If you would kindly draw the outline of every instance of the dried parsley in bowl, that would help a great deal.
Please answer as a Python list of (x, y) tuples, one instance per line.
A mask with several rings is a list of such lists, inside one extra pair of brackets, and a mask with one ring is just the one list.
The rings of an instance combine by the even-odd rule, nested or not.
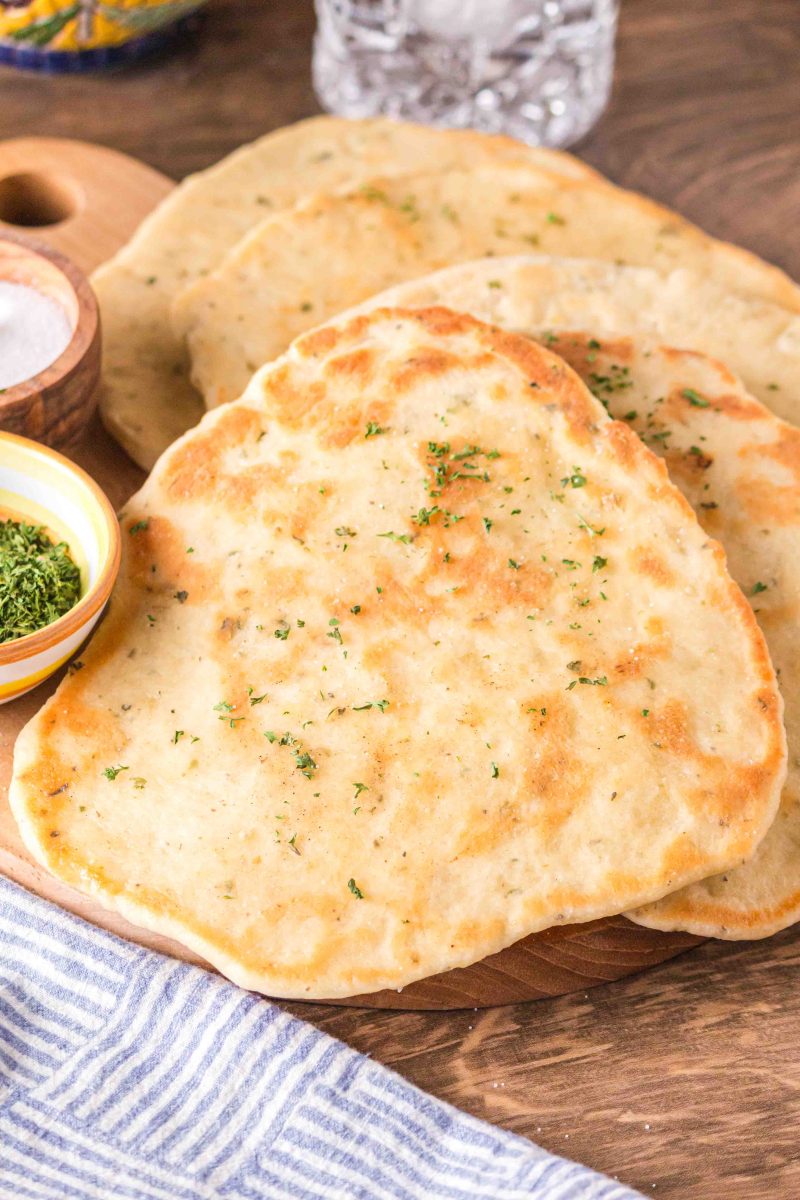
[(16, 640), (42, 628), (67, 613), (80, 600), (81, 584), (79, 568), (70, 557), (66, 542), (54, 543), (42, 527), (8, 519), (0, 522), (0, 643)]

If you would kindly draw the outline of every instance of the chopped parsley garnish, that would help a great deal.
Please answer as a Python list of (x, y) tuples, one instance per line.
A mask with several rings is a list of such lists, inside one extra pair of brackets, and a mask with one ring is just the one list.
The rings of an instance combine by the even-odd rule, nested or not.
[(607, 686), (608, 681), (605, 675), (594, 679), (584, 676), (582, 676), (568, 684), (566, 690), (573, 690), (577, 684), (593, 686)]
[(585, 486), (587, 482), (586, 478), (579, 467), (573, 466), (573, 473), (562, 478), (560, 482), (562, 488), (569, 486), (573, 488), (581, 488)]
[(691, 405), (696, 407), (705, 408), (710, 407), (710, 402), (699, 394), (698, 392), (691, 388), (684, 388), (681, 393), (682, 397), (688, 400)]
[(548, 224), (550, 224), (562, 226), (566, 224), (565, 218), (552, 211), (547, 213), (546, 219)]
[(596, 528), (589, 523), (578, 513), (578, 526), (592, 537), (598, 537), (603, 535), (606, 531), (606, 527)]
[(129, 535), (135, 535), (141, 532), (148, 531), (150, 523), (150, 517), (139, 520), (129, 527)]
[(316, 762), (308, 752), (296, 750), (293, 752), (296, 764), (296, 768), (308, 779), (312, 779), (317, 766)]
[(561, 560), (564, 565), (570, 570), (575, 570), (581, 567), (581, 562), (565, 558)]
[(350, 612), (355, 615), (360, 614), (362, 610), (360, 605), (356, 604), (350, 608)]
[(173, 744), (177, 744), (180, 740), (185, 734), (183, 730), (175, 730), (172, 739), (171, 739)]
[(362, 705), (352, 707), (354, 711), (364, 711), (373, 708), (378, 708), (381, 712), (385, 712), (388, 707), (390, 702), (386, 699), (383, 700), (368, 702)]
[(273, 636), (277, 639), (285, 641), (288, 639), (290, 632), (290, 627), (287, 622), (283, 622), (273, 631)]
[(768, 585), (767, 585), (760, 581), (757, 581), (751, 589), (750, 594), (752, 596), (754, 596), (768, 590)]
[(279, 739), (273, 730), (264, 731), (264, 735), (272, 745), (277, 741), (279, 746), (286, 746), (295, 747), (292, 751), (296, 767), (308, 780), (312, 779), (317, 768), (317, 763), (308, 751), (302, 749), (297, 738), (287, 730)]
[(124, 765), (120, 765), (116, 767), (105, 767), (102, 773), (107, 780), (114, 781), (121, 772), (129, 770), (129, 767)]
[(360, 796), (362, 792), (370, 790), (368, 786), (360, 782), (354, 782), (353, 786), (355, 787), (354, 799), (356, 799)]
[(629, 367), (611, 363), (606, 374), (591, 372), (588, 377), (590, 390), (607, 408), (607, 397), (618, 391), (624, 390), (633, 386), (633, 382), (630, 378), (630, 371)]
[(407, 534), (398, 534), (393, 531), (390, 531), (376, 535), (379, 537), (402, 543), (407, 545), (411, 543), (412, 539), (411, 535)]
[[(433, 471), (433, 478), (426, 481), (425, 486), (429, 495), (434, 498), (440, 496), (447, 485), (460, 479), (484, 482), (490, 482), (490, 476), (486, 470), (481, 470), (473, 460), (479, 456), (492, 460), (501, 457), (500, 451), (496, 449), (485, 451), (478, 445), (468, 445), (459, 452), (450, 454), (451, 446), (449, 442), (440, 443), (433, 441), (428, 441), (428, 452), (438, 461), (427, 464)], [(448, 463), (458, 463), (458, 468), (453, 468)], [(453, 521), (454, 514), (448, 514)], [(449, 462), (443, 460), (449, 457)]]
[(592, 569), (593, 573), (606, 567), (608, 559), (600, 556), (595, 556), (593, 560)]
[(516, 570), (520, 570), (520, 563), (510, 557), (507, 561), (508, 561), (508, 565), (511, 569)]
[(374, 422), (370, 421), (366, 426), (365, 435), (365, 439), (383, 434), (388, 431), (383, 427)]
[(213, 710), (219, 714), (218, 719), (229, 723), (230, 728), (235, 728), (237, 724), (245, 719), (244, 717), (231, 717), (229, 714), (234, 711), (235, 706), (224, 700), (213, 706)]
[(358, 899), (362, 899), (365, 897), (363, 893), (356, 883), (355, 878), (350, 878), (347, 885), (350, 892)]
[(500, 773), (497, 763), (493, 761), (491, 764), (491, 777), (494, 779), (498, 778)]
[(483, 517), (482, 520), (485, 531), (488, 534), (491, 530), (493, 525), (493, 521), (489, 518)]
[(386, 204), (390, 203), (388, 195), (385, 191), (370, 184), (365, 184), (359, 189), (366, 200), (380, 202)]
[(14, 641), (48, 625), (70, 611), (80, 599), (81, 587), (80, 570), (69, 555), (67, 543), (51, 541), (42, 527), (8, 519), (0, 524), (0, 642)]
[(357, 531), (347, 526), (340, 526), (335, 528), (336, 535), (340, 537), (353, 537), (357, 536)]

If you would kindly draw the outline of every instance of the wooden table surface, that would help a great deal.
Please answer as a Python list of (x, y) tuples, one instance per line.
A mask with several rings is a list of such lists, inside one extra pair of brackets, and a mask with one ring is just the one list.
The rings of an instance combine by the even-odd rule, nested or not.
[[(405, 1014), (289, 1004), (293, 1011), (399, 1071), (421, 1087), (463, 1108), (594, 1166), (662, 1200), (789, 1200), (800, 1195), (800, 975), (800, 933), (789, 931), (761, 944), (708, 944), (640, 977), (562, 999), (477, 1013)], [(615, 180), (671, 204), (710, 231), (748, 246), (800, 278), (800, 3), (785, 0), (623, 0), (616, 87), (609, 112), (577, 151)], [(47, 78), (0, 70), (0, 138), (24, 134), (75, 135), (128, 151), (175, 177), (208, 164), (244, 140), (318, 110), (308, 81), (312, 10), (304, 0), (213, 0), (198, 37), (177, 54), (108, 75)]]

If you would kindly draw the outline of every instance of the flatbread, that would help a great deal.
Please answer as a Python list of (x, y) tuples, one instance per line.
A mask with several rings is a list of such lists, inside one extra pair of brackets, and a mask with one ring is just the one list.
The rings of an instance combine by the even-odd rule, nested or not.
[(722, 549), (703, 532), (656, 456), (623, 424), (612, 421), (567, 366), (534, 343), (441, 308), (420, 312), (385, 310), (315, 331), (255, 378), (242, 401), (217, 410), (167, 452), (123, 516), (124, 563), (107, 619), (73, 673), (19, 736), (10, 800), (27, 846), (52, 872), (147, 927), (178, 937), (243, 986), (289, 997), (335, 997), (395, 986), (482, 958), (538, 928), (593, 918), (641, 903), (749, 857), (773, 821), (786, 768), (781, 703), (764, 642), (749, 607), (726, 573)]
[(652, 337), (665, 344), (695, 350), (719, 359), (742, 380), (747, 390), (777, 415), (790, 422), (800, 424), (800, 316), (780, 306), (732, 293), (709, 278), (678, 267), (664, 274), (649, 268), (629, 267), (583, 259), (563, 259), (545, 256), (516, 256), (490, 262), (479, 261), (461, 265), (397, 287), (371, 299), (365, 307), (394, 303), (413, 306), (444, 304), (512, 330), (585, 329), (600, 337), (621, 334)]
[[(509, 260), (491, 267), (502, 289), (486, 287), (487, 264), (445, 272), (417, 284), (399, 287), (373, 303), (456, 303), (477, 316), (532, 333), (561, 326), (601, 328), (601, 341), (586, 354), (584, 337), (551, 334), (544, 339), (579, 371), (617, 419), (630, 415), (630, 424), (666, 462), (673, 480), (689, 500), (707, 531), (723, 543), (731, 572), (757, 611), (783, 691), (790, 757), (779, 817), (749, 863), (672, 895), (631, 918), (649, 926), (725, 938), (762, 938), (800, 920), (800, 652), (796, 635), (800, 624), (800, 432), (758, 404), (729, 369), (701, 354), (660, 347), (648, 335), (660, 334), (724, 353), (746, 373), (751, 388), (774, 406), (796, 414), (800, 383), (797, 373), (800, 321), (763, 308), (757, 321), (745, 321), (739, 298), (717, 298), (707, 284), (678, 273), (663, 281), (649, 271), (574, 262)], [(604, 336), (613, 329), (635, 331), (634, 339)]]
[[(800, 291), (783, 274), (736, 248), (715, 241), (664, 208), (600, 182), (564, 179), (536, 166), (507, 162), (372, 181), (347, 193), (315, 196), (262, 223), (229, 254), (217, 269), (180, 295), (173, 308), (174, 329), (188, 340), (193, 380), (210, 408), (238, 397), (255, 369), (284, 351), (298, 334), (390, 286), (472, 258), (529, 253), (533, 247), (553, 255), (590, 257), (611, 262), (648, 266), (665, 273), (677, 267), (690, 268), (721, 289), (749, 296), (754, 306), (778, 300), (798, 312)], [(685, 310), (695, 307), (691, 294), (682, 296)]]
[(213, 268), (231, 247), (267, 214), (291, 205), (304, 193), (320, 188), (329, 189), (363, 180), (376, 173), (398, 174), (417, 169), (447, 170), (470, 163), (523, 159), (569, 177), (595, 177), (593, 170), (570, 155), (542, 148), (531, 148), (508, 138), (465, 131), (444, 131), (382, 119), (355, 121), (321, 116), (284, 128), (240, 149), (206, 171), (189, 177), (157, 208), (118, 255), (94, 274), (93, 285), (99, 298), (104, 330), (104, 371), (101, 413), (107, 428), (139, 465), (149, 470), (160, 452), (201, 417), (203, 405), (189, 382), (185, 351), (169, 327), (169, 306), (177, 291)]
[(800, 431), (785, 423), (748, 395), (739, 380), (720, 364), (701, 355), (623, 338), (600, 342), (585, 335), (563, 334), (546, 342), (573, 367), (617, 419), (624, 419), (666, 463), (671, 478), (689, 501), (705, 530), (723, 544), (730, 572), (750, 600), (766, 639), (782, 692), (789, 756), (788, 771), (778, 816), (753, 857), (742, 866), (685, 888), (629, 916), (652, 928), (684, 930), (706, 936), (734, 939), (764, 937), (800, 920), (800, 540)]

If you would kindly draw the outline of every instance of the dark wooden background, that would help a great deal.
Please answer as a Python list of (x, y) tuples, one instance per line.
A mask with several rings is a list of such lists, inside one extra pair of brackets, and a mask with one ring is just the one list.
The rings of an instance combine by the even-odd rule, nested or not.
[[(641, 977), (566, 998), (477, 1013), (405, 1014), (292, 1004), (293, 1011), (399, 1071), (425, 1090), (666, 1200), (791, 1200), (800, 1195), (800, 933), (791, 931), (758, 944), (709, 944)], [(800, 2), (796, 0), (623, 0), (615, 96), (604, 120), (576, 151), (615, 180), (671, 204), (715, 234), (738, 241), (800, 276)], [(129, 152), (176, 177), (209, 164), (241, 142), (318, 110), (308, 81), (313, 14), (306, 0), (212, 0), (198, 34), (175, 54), (106, 75), (47, 78), (0, 70), (0, 138), (35, 133), (83, 137)]]

